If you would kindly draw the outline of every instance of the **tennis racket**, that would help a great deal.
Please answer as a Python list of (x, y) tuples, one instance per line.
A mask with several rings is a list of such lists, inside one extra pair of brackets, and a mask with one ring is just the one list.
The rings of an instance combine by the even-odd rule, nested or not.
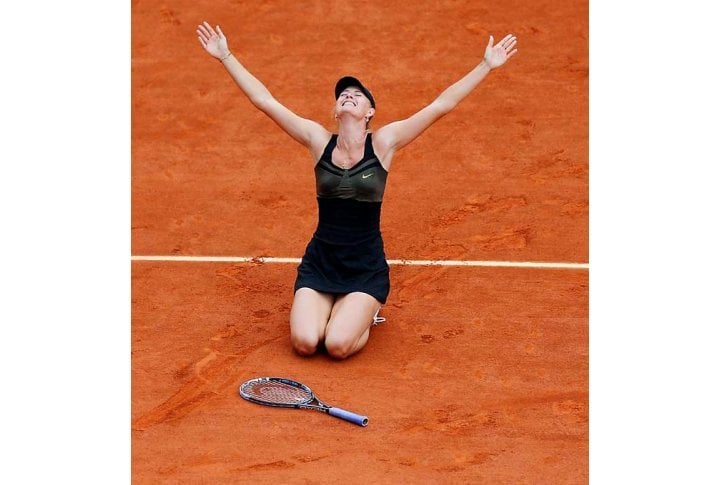
[(268, 406), (318, 410), (330, 415), (361, 426), (367, 426), (369, 419), (365, 416), (360, 415), (335, 407), (331, 407), (320, 401), (314, 394), (309, 387), (293, 380), (275, 377), (263, 377), (249, 380), (243, 383), (239, 388), (239, 393), (241, 397), (251, 402)]

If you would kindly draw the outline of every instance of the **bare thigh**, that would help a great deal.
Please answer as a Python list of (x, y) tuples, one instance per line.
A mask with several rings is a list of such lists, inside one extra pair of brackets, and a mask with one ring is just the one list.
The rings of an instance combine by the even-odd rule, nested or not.
[(336, 358), (346, 358), (362, 349), (367, 342), (374, 316), (381, 306), (380, 302), (368, 294), (360, 292), (354, 292), (338, 297), (335, 301), (325, 333), (325, 345), (329, 353)]
[(303, 287), (298, 289), (295, 294), (290, 316), (291, 341), (296, 351), (302, 355), (309, 355), (315, 352), (318, 345), (325, 337), (326, 328), (328, 324), (335, 299), (333, 295), (316, 291), (312, 289)]

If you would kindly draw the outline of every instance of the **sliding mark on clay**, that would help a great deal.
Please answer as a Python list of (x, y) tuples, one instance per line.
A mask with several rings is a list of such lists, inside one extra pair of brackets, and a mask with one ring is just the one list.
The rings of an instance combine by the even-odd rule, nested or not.
[(329, 457), (329, 453), (322, 455), (295, 455), (286, 460), (282, 460), (270, 462), (254, 464), (239, 468), (234, 471), (238, 472), (257, 471), (278, 470), (291, 468), (302, 464), (316, 462)]
[(168, 399), (135, 420), (132, 424), (132, 429), (136, 431), (143, 431), (153, 426), (182, 418), (204, 405), (210, 400), (225, 393), (227, 387), (235, 384), (235, 374), (234, 369), (249, 355), (255, 351), (285, 336), (279, 336), (258, 343), (248, 347), (238, 354), (230, 355), (221, 355), (213, 351), (194, 365), (194, 375), (174, 394)]
[(433, 227), (442, 228), (461, 223), (466, 219), (476, 214), (487, 213), (502, 213), (509, 212), (515, 208), (527, 206), (527, 201), (525, 197), (520, 196), (498, 197), (486, 195), (474, 195), (467, 199), (463, 206), (452, 210), (442, 216), (431, 224)]

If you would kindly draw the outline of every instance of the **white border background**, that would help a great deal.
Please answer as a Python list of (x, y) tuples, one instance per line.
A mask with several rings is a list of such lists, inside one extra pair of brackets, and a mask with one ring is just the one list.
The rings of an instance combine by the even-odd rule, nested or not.
[(714, 49), (717, 14), (702, 9), (709, 3), (697, 1), (679, 3), (643, 1), (593, 0), (590, 4), (590, 130), (590, 343), (591, 481), (598, 483), (709, 483), (717, 480), (717, 438), (718, 434), (717, 361), (718, 290), (718, 242), (717, 149), (718, 77)]
[(2, 214), (2, 291), (2, 350), (0, 354), (3, 386), (0, 431), (3, 453), (0, 483), (130, 484), (130, 2), (85, 1), (4, 2), (0, 14), (3, 21), (1, 49), (0, 110), (2, 116), (0, 190)]

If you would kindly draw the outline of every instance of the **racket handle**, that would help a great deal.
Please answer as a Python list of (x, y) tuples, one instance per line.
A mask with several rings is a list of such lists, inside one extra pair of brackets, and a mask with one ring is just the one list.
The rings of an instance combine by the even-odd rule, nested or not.
[(367, 426), (369, 419), (365, 416), (359, 415), (339, 408), (333, 407), (328, 410), (328, 412), (330, 415), (350, 422), (362, 426)]

